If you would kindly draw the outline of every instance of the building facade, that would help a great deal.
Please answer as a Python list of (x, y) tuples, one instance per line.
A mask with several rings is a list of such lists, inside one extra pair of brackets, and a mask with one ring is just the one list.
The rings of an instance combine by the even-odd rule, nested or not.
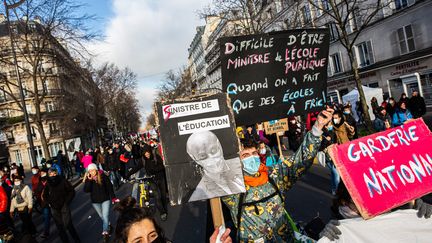
[[(55, 156), (59, 150), (67, 151), (65, 142), (69, 139), (79, 137), (88, 132), (88, 128), (94, 128), (93, 124), (97, 124), (96, 120), (102, 117), (93, 110), (93, 94), (97, 88), (88, 71), (80, 67), (67, 50), (53, 36), (46, 36), (42, 37), (41, 26), (38, 21), (12, 22), (11, 27), (13, 33), (18, 65), (20, 73), (27, 111), (30, 119), (31, 133), (35, 147), (36, 161), (32, 161), (24, 120), (24, 114), (21, 105), (18, 82), (12, 54), (8, 28), (4, 17), (0, 16), (0, 70), (0, 116), (2, 133), (10, 155), (10, 162), (24, 165), (27, 169), (36, 164), (40, 164), (42, 158), (48, 159)], [(46, 141), (48, 149), (44, 149), (42, 141)], [(43, 41), (45, 46), (40, 46)], [(81, 138), (86, 141), (86, 136)], [(40, 132), (43, 127), (43, 134)]]
[[(354, 52), (363, 85), (383, 88), (384, 98), (394, 97), (397, 101), (402, 93), (407, 93), (409, 97), (413, 91), (417, 90), (425, 99), (428, 106), (432, 106), (432, 26), (429, 20), (429, 16), (432, 11), (432, 1), (424, 0), (384, 0), (383, 5), (366, 28), (362, 29), (354, 44)], [(256, 1), (257, 9), (264, 17), (260, 18), (262, 27), (261, 32), (266, 32), (300, 28), (329, 28), (331, 36), (328, 71), (328, 93), (340, 102), (342, 96), (356, 87), (348, 54), (342, 45), (338, 35), (341, 31), (325, 11), (331, 8), (329, 0), (268, 0), (266, 1)], [(207, 76), (203, 86), (217, 89), (221, 87), (221, 79), (218, 38), (227, 34), (234, 35), (241, 32), (231, 25), (226, 23), (230, 22), (223, 18), (209, 37), (205, 52), (207, 68)], [(350, 37), (355, 36), (363, 20), (361, 14), (349, 16), (345, 29)], [(369, 4), (366, 0), (358, 3)]]

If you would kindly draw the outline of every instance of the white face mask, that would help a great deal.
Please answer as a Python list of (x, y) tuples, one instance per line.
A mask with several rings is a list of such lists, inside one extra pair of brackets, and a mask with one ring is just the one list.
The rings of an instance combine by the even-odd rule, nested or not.
[(294, 120), (289, 121), (293, 124), (295, 124), (297, 122)]
[(14, 174), (18, 171), (16, 169), (12, 169), (11, 172), (11, 174)]
[(37, 174), (39, 172), (35, 169), (33, 169), (32, 172), (33, 175)]
[(262, 154), (266, 154), (266, 149), (264, 148), (262, 149), (260, 149), (259, 153)]
[(15, 180), (14, 185), (18, 186), (21, 185), (21, 181), (16, 181)]
[(339, 124), (340, 123), (340, 119), (333, 119), (333, 120), (335, 124)]
[(51, 164), (47, 164), (46, 166), (47, 168), (51, 168)]

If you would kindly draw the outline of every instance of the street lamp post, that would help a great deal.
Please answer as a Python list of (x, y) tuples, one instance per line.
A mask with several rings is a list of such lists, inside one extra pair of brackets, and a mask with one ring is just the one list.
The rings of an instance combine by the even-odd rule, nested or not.
[(7, 4), (6, 0), (3, 0), (4, 5), (6, 14), (7, 24), (11, 46), (15, 69), (19, 90), (21, 102), (23, 110), (26, 130), (28, 143), (29, 143), (30, 153), (32, 160), (32, 166), (37, 165), (36, 157), (30, 123), (26, 105), (24, 92), (18, 66), (17, 58), (13, 39), (13, 35), (10, 23), (9, 9), (13, 9), (17, 7), (22, 4), (26, 0), (20, 0), (19, 2), (11, 4)]

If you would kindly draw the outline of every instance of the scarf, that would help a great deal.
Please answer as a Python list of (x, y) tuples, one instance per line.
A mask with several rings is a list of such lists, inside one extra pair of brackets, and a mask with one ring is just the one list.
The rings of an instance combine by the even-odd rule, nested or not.
[(246, 175), (244, 176), (244, 180), (246, 185), (254, 187), (262, 185), (268, 182), (268, 169), (265, 164), (261, 163), (257, 173), (256, 172), (255, 176), (250, 176)]
[(17, 204), (21, 204), (24, 203), (24, 200), (21, 194), (21, 193), (25, 186), (26, 185), (22, 183), (18, 186), (14, 185), (13, 190), (11, 197), (11, 198), (15, 198), (16, 196), (16, 200)]

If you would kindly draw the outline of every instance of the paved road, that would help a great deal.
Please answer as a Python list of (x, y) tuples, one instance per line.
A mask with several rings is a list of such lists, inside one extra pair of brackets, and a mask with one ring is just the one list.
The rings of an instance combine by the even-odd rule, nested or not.
[[(326, 221), (330, 216), (330, 210), (331, 196), (329, 188), (328, 170), (317, 165), (314, 165), (308, 174), (303, 177), (289, 193), (287, 199), (287, 210), (295, 220), (307, 222), (312, 219), (318, 214)], [(197, 202), (168, 208), (169, 215), (167, 222), (161, 222), (157, 214), (157, 220), (161, 225), (164, 230), (167, 237), (175, 242), (184, 243), (206, 242), (207, 216), (207, 202)], [(101, 221), (92, 207), (90, 203), (89, 195), (83, 192), (82, 185), (76, 187), (76, 195), (71, 205), (74, 224), (81, 238), (83, 243), (93, 243), (102, 242), (101, 235)], [(48, 242), (59, 243), (61, 242), (57, 234), (57, 230), (52, 220), (50, 238), (43, 241), (38, 237), (39, 242)], [(123, 198), (129, 194), (131, 189), (131, 185), (123, 185), (116, 193), (118, 198)], [(36, 213), (34, 215), (34, 221), (39, 232), (42, 232), (42, 216)], [(112, 212), (111, 217), (111, 222), (115, 225), (117, 214)]]

